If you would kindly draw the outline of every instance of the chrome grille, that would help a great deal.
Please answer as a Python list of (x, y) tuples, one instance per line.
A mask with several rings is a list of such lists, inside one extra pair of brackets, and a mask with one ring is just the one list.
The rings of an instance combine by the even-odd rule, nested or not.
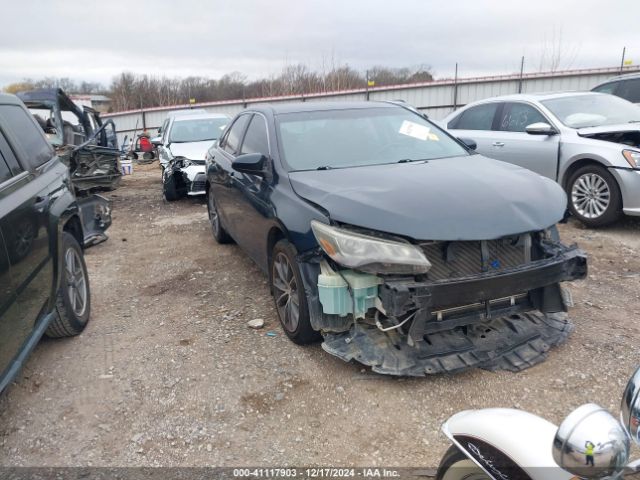
[(482, 241), (434, 242), (423, 243), (420, 245), (432, 266), (428, 273), (428, 277), (432, 280), (440, 280), (474, 275), (484, 272), (497, 272), (504, 269), (518, 266), (529, 262), (531, 257), (531, 246), (530, 235), (520, 235), (522, 236), (494, 240)]

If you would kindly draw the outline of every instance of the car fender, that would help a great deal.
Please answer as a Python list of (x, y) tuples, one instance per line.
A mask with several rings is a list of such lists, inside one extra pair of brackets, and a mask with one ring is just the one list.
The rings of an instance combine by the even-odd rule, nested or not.
[(459, 412), (447, 420), (442, 427), (443, 432), (461, 451), (493, 478), (499, 480), (506, 478), (490, 460), (500, 456), (500, 467), (504, 464), (514, 468), (522, 469), (532, 480), (542, 479), (553, 480), (569, 480), (574, 476), (560, 468), (552, 458), (552, 444), (558, 427), (543, 418), (521, 410), (501, 408), (494, 409), (470, 410)]
[(606, 168), (617, 168), (630, 169), (629, 164), (622, 155), (623, 145), (616, 143), (584, 138), (574, 141), (562, 141), (560, 147), (560, 166), (558, 174), (558, 180), (561, 185), (565, 185), (567, 179), (567, 172), (574, 170), (570, 168), (578, 162), (585, 160), (594, 161), (601, 164)]
[(61, 283), (61, 276), (62, 270), (60, 266), (63, 264), (63, 253), (61, 247), (63, 231), (65, 226), (72, 218), (76, 217), (80, 226), (81, 224), (79, 208), (73, 193), (69, 188), (70, 182), (68, 176), (68, 172), (65, 172), (66, 177), (63, 181), (63, 185), (54, 192), (51, 193), (52, 198), (49, 211), (50, 250), (52, 259), (54, 263), (54, 277), (53, 290), (50, 299), (50, 307), (53, 308), (57, 292)]

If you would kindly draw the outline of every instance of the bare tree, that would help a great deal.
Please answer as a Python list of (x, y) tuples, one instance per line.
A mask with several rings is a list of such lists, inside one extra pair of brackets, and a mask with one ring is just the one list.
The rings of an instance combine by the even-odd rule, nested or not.
[[(84, 81), (76, 82), (68, 78), (47, 77), (36, 81), (29, 79), (6, 86), (4, 90), (15, 92), (37, 88), (61, 88), (70, 93), (95, 93), (102, 92), (111, 97), (113, 110), (118, 111), (189, 103), (192, 98), (198, 103), (203, 102), (284, 95), (301, 95), (366, 87), (366, 80), (364, 74), (345, 63), (338, 63), (332, 55), (328, 61), (323, 58), (320, 71), (314, 70), (305, 64), (284, 64), (281, 73), (249, 82), (246, 76), (238, 72), (233, 72), (216, 79), (194, 76), (183, 78), (172, 78), (124, 72), (113, 78), (108, 90), (98, 83)], [(379, 66), (373, 67), (370, 71), (371, 78), (379, 85), (427, 81), (433, 78), (429, 66), (422, 65), (414, 68), (401, 68), (395, 69)]]
[(567, 69), (571, 68), (577, 57), (579, 47), (574, 44), (565, 44), (563, 40), (563, 32), (561, 27), (557, 28), (554, 26), (549, 37), (545, 34), (542, 44), (539, 59), (539, 71), (544, 71), (555, 72), (559, 70)]

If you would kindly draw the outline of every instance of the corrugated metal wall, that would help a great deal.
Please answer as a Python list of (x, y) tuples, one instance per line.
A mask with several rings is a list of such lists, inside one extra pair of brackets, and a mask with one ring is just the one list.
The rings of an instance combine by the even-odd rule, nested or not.
[[(368, 95), (370, 100), (402, 100), (422, 110), (435, 120), (442, 119), (454, 109), (454, 100), (457, 107), (479, 100), (500, 95), (517, 93), (520, 85), (519, 75), (505, 75), (492, 77), (461, 79), (457, 81), (450, 79), (412, 85), (374, 88), (311, 95), (303, 97), (276, 97), (195, 104), (193, 108), (203, 108), (209, 112), (224, 113), (233, 116), (252, 104), (261, 103), (293, 103), (303, 101), (364, 101)], [(522, 93), (571, 90), (588, 90), (618, 73), (618, 68), (605, 68), (603, 69), (577, 70), (551, 73), (525, 74), (522, 79)], [(120, 143), (126, 134), (130, 136), (136, 131), (141, 131), (143, 126), (152, 132), (159, 128), (169, 112), (182, 109), (189, 108), (189, 105), (181, 105), (107, 114), (103, 114), (103, 118), (112, 118), (116, 124)], [(625, 67), (625, 73), (640, 72), (640, 67)]]

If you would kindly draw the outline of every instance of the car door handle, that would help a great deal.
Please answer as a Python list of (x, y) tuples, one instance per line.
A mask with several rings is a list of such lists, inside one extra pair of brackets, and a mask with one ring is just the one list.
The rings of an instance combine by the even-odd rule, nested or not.
[(505, 143), (503, 142), (494, 142), (492, 145), (495, 147), (504, 147), (505, 145)]

